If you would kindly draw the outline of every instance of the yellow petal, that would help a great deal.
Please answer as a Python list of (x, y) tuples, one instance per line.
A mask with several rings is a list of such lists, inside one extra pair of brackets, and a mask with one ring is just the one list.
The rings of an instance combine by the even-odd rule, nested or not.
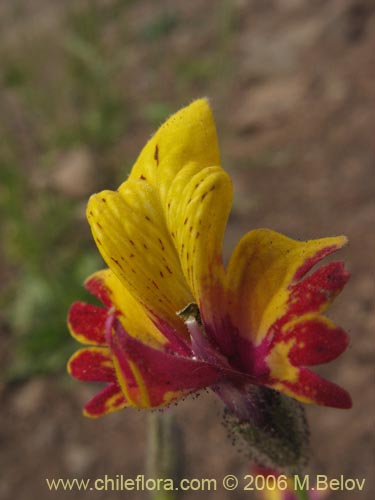
[(133, 180), (144, 179), (159, 192), (161, 202), (165, 211), (169, 187), (177, 174), (183, 167), (190, 163), (196, 164), (201, 169), (207, 166), (220, 165), (220, 155), (217, 140), (215, 123), (207, 99), (199, 99), (170, 117), (159, 129), (149, 141), (142, 151), (133, 168), (129, 178)]
[(155, 191), (144, 183), (138, 186), (136, 182), (130, 181), (124, 195), (117, 192), (105, 191), (90, 198), (88, 209), (88, 218), (99, 249), (105, 261), (128, 290), (149, 312), (155, 320), (163, 319), (178, 330), (184, 329), (184, 325), (176, 314), (177, 310), (192, 299), (182, 275), (176, 252), (170, 239), (160, 209)]
[[(184, 275), (197, 303), (204, 293), (206, 305), (210, 302), (207, 289), (212, 289), (213, 278), (220, 282), (222, 270), (221, 259), (222, 240), (232, 201), (232, 188), (230, 178), (220, 166), (221, 162), (214, 119), (207, 99), (199, 99), (174, 115), (161, 127), (144, 148), (131, 173), (130, 179), (142, 179), (155, 188), (160, 199), (163, 216), (167, 223), (167, 228), (178, 254)], [(122, 193), (127, 191), (127, 181), (118, 189)]]
[[(130, 175), (130, 179), (144, 179), (157, 190), (169, 233), (177, 250), (185, 278), (188, 282), (197, 303), (203, 295), (207, 307), (213, 301), (217, 302), (219, 297), (210, 298), (215, 281), (220, 283), (222, 274), (221, 253), (223, 236), (232, 201), (232, 188), (230, 178), (220, 166), (221, 162), (214, 119), (207, 100), (200, 99), (173, 115), (156, 133), (143, 150)], [(127, 182), (120, 187), (120, 193), (124, 190)], [(209, 320), (206, 306), (205, 319)]]
[(222, 276), (221, 244), (232, 195), (230, 179), (218, 165), (220, 161), (214, 121), (207, 100), (199, 100), (174, 115), (164, 124), (144, 148), (127, 181), (122, 184), (117, 192), (105, 191), (90, 198), (87, 212), (89, 221), (100, 252), (108, 265), (124, 284), (129, 291), (154, 317), (165, 320), (184, 335), (186, 331), (182, 321), (175, 313), (189, 303), (203, 295), (203, 287), (212, 289), (212, 276)]
[[(91, 288), (101, 286), (106, 290), (106, 294), (110, 302), (120, 314), (119, 318), (124, 329), (132, 336), (146, 344), (155, 347), (159, 347), (165, 344), (167, 340), (151, 320), (147, 314), (145, 309), (134, 297), (110, 269), (106, 269), (97, 272), (88, 278), (87, 282), (91, 282)], [(94, 281), (98, 283), (94, 285)]]
[(184, 275), (200, 308), (206, 322), (212, 323), (213, 310), (219, 306), (224, 270), (222, 263), (222, 241), (232, 201), (232, 187), (230, 178), (222, 168), (217, 166), (209, 166), (194, 173), (194, 165), (189, 165), (180, 171), (174, 180), (168, 193), (167, 204), (167, 215), (168, 225), (178, 252)]
[(227, 270), (226, 283), (228, 291), (228, 308), (233, 323), (240, 333), (253, 339), (256, 343), (260, 343), (267, 333), (272, 324), (285, 313), (290, 293), (288, 286), (297, 281), (318, 261), (330, 253), (342, 247), (347, 241), (345, 237), (339, 237), (325, 238), (303, 242), (293, 240), (273, 231), (264, 229), (259, 229), (250, 232), (243, 237), (234, 251)]

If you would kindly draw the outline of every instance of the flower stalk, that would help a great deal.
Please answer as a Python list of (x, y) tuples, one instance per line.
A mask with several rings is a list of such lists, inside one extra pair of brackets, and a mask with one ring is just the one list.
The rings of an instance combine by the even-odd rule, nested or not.
[[(163, 413), (155, 412), (150, 413), (148, 420), (148, 434), (147, 467), (148, 477), (155, 479), (172, 479), (174, 484), (178, 484), (179, 479), (181, 478), (183, 466), (183, 448), (182, 435), (177, 422), (176, 417), (172, 411), (169, 410)], [(149, 493), (151, 500), (177, 500), (178, 498), (176, 491), (172, 491), (161, 488), (159, 491), (155, 490)]]

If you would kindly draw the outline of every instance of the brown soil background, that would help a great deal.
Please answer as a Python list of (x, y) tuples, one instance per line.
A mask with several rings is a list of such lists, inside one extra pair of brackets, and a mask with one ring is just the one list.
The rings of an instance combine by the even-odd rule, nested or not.
[[(330, 477), (366, 478), (365, 492), (333, 492), (330, 499), (373, 499), (374, 448), (372, 427), (374, 378), (373, 366), (374, 298), (374, 170), (372, 150), (375, 82), (373, 23), (370, 2), (339, 0), (329, 2), (296, 0), (233, 2), (237, 21), (226, 50), (231, 65), (210, 83), (198, 81), (186, 92), (182, 103), (174, 84), (175, 76), (168, 63), (182, 53), (189, 53), (191, 58), (215, 44), (212, 34), (212, 18), (218, 3), (204, 0), (190, 3), (181, 1), (172, 3), (185, 22), (153, 50), (146, 43), (133, 46), (134, 65), (127, 91), (133, 96), (135, 109), (155, 98), (166, 98), (177, 108), (202, 95), (210, 96), (217, 120), (224, 167), (230, 170), (235, 185), (235, 200), (226, 238), (226, 256), (244, 232), (256, 227), (268, 227), (300, 239), (341, 234), (349, 236), (350, 244), (338, 258), (345, 259), (352, 275), (350, 282), (328, 314), (349, 332), (352, 342), (345, 354), (319, 372), (349, 390), (354, 400), (353, 410), (345, 411), (314, 407), (307, 408), (312, 435), (311, 474), (326, 474)], [(1, 386), (0, 443), (0, 499), (16, 498), (20, 500), (56, 498), (95, 499), (146, 498), (146, 494), (117, 492), (48, 492), (44, 478), (100, 477), (121, 474), (130, 478), (145, 472), (147, 413), (130, 410), (120, 412), (93, 422), (81, 416), (81, 407), (97, 388), (58, 376), (34, 378), (22, 384)], [(175, 408), (185, 439), (186, 477), (213, 477), (219, 480), (228, 473), (243, 476), (249, 472), (249, 465), (227, 439), (221, 423), (221, 404), (213, 396), (203, 393), (198, 400), (189, 398)], [(58, 30), (59, 6), (42, 10), (43, 2), (30, 2), (30, 10), (8, 34), (11, 39), (24, 30)], [(129, 158), (134, 159), (151, 131), (139, 118), (122, 146)], [(132, 24), (136, 24), (170, 2), (154, 6), (147, 2), (135, 2), (127, 9)], [(186, 493), (183, 498), (243, 499), (251, 498), (249, 493), (238, 491), (229, 493), (219, 488), (215, 493)], [(6, 352), (9, 341), (6, 332), (1, 338), (2, 351)], [(36, 14), (48, 11), (50, 20)]]

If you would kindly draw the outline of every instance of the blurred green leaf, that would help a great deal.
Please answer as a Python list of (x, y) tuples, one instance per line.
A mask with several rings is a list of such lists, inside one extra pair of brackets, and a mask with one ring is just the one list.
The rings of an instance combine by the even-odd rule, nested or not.
[(148, 41), (155, 41), (171, 33), (178, 25), (178, 18), (176, 13), (172, 11), (166, 10), (155, 16), (150, 22), (143, 26), (142, 30), (140, 32), (141, 37)]
[(15, 88), (19, 87), (28, 83), (29, 77), (29, 73), (28, 69), (25, 64), (16, 61), (8, 60), (10, 61), (3, 62), (1, 72), (1, 79), (5, 87), (11, 88)]

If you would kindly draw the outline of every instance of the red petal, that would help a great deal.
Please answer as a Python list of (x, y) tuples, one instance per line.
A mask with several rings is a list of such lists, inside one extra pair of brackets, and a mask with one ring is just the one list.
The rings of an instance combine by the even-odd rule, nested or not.
[(68, 363), (68, 371), (73, 377), (83, 381), (102, 382), (112, 382), (116, 381), (116, 376), (109, 350), (108, 348), (91, 347), (91, 348), (82, 349), (73, 354)]
[(343, 288), (349, 278), (349, 273), (346, 271), (342, 262), (332, 262), (320, 268), (312, 274), (301, 281), (295, 284), (290, 287), (291, 293), (289, 301), (288, 315), (298, 315), (310, 312), (320, 312), (326, 308)]
[[(319, 405), (344, 409), (348, 409), (352, 407), (352, 403), (350, 395), (343, 389), (337, 385), (324, 379), (316, 374), (305, 368), (300, 368), (298, 380), (295, 382), (281, 382), (281, 385), (288, 389), (285, 392), (305, 402), (311, 402)], [(283, 388), (276, 387), (280, 390)]]
[(97, 298), (105, 305), (108, 307), (112, 307), (112, 302), (107, 288), (104, 282), (100, 277), (100, 272), (90, 277), (86, 280), (84, 285), (88, 292)]
[(155, 349), (130, 336), (125, 332), (120, 323), (116, 320), (115, 333), (112, 339), (111, 348), (118, 366), (117, 373), (123, 390), (131, 403), (139, 407), (151, 407), (164, 405), (189, 393), (211, 385), (219, 380), (222, 376), (220, 370), (204, 362), (172, 354)]
[(70, 308), (68, 315), (68, 326), (73, 337), (77, 340), (82, 343), (98, 345), (106, 344), (104, 331), (105, 323), (107, 316), (107, 311), (100, 307), (80, 302), (75, 302)]
[(297, 339), (289, 353), (289, 359), (293, 365), (313, 365), (326, 363), (336, 358), (345, 350), (348, 345), (349, 340), (347, 334), (340, 328), (334, 325), (324, 317), (317, 317), (313, 319), (299, 322), (293, 328), (285, 337), (286, 341), (291, 337)]
[(128, 405), (127, 404), (126, 400), (120, 388), (117, 383), (112, 383), (107, 386), (90, 400), (84, 407), (84, 415), (92, 418), (96, 418), (120, 409)]

